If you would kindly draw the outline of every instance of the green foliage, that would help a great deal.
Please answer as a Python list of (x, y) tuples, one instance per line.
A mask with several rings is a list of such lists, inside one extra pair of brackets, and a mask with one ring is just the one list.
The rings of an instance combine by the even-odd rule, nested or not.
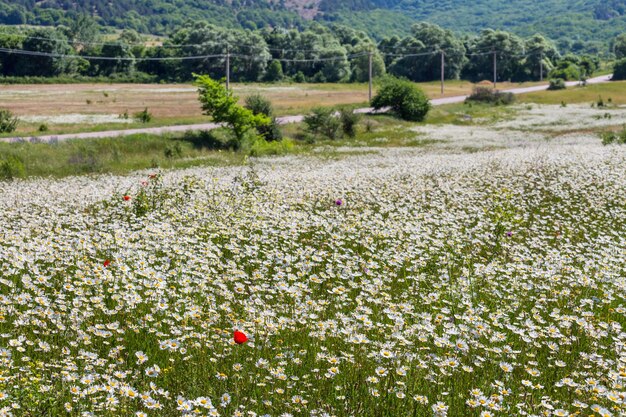
[(266, 72), (265, 76), (265, 80), (270, 82), (274, 82), (281, 81), (284, 77), (282, 66), (281, 62), (277, 60), (272, 60), (269, 65)]
[(153, 116), (149, 111), (147, 107), (143, 110), (143, 111), (135, 113), (133, 116), (133, 118), (143, 123), (148, 123), (153, 120)]
[(260, 94), (253, 94), (245, 98), (245, 102), (244, 107), (252, 111), (254, 115), (264, 115), (270, 117), (273, 115), (273, 107), (271, 101), (262, 95)]
[(361, 116), (350, 109), (341, 109), (339, 113), (339, 117), (343, 134), (353, 139), (356, 135), (356, 128), (361, 118)]
[(612, 43), (613, 45), (613, 51), (615, 54), (615, 58), (619, 60), (625, 58), (626, 58), (626, 33), (622, 33), (614, 39)]
[(386, 77), (381, 81), (381, 85), (377, 93), (373, 98), (371, 104), (376, 109), (380, 109), (384, 107), (388, 107), (403, 120), (414, 121), (423, 121), (431, 107), (429, 100), (423, 91), (409, 81), (391, 77)]
[[(395, 42), (391, 39), (381, 42), (381, 49), (385, 52), (395, 54), (413, 54), (441, 50), (445, 50), (445, 67), (444, 75), (446, 79), (458, 79), (467, 60), (465, 56), (466, 49), (461, 40), (450, 31), (430, 23), (421, 22), (412, 26), (412, 36), (403, 39)], [(430, 55), (409, 57), (399, 57), (390, 62), (390, 72), (395, 75), (405, 77), (414, 81), (430, 81), (440, 79), (441, 75), (441, 56), (438, 52)]]
[(467, 97), (466, 102), (474, 102), (490, 104), (495, 105), (507, 105), (511, 104), (515, 102), (515, 94), (507, 92), (502, 92), (489, 87), (475, 87), (471, 95)]
[(611, 131), (606, 131), (601, 133), (600, 136), (604, 145), (615, 144), (626, 144), (626, 124), (621, 130), (617, 132)]
[(229, 90), (219, 82), (206, 75), (195, 75), (195, 85), (198, 87), (199, 97), (204, 114), (212, 117), (213, 121), (217, 123), (224, 123), (230, 130), (234, 136), (233, 147), (237, 149), (241, 147), (244, 137), (249, 130), (260, 126), (269, 124), (270, 120), (267, 116), (260, 114), (255, 114), (250, 110), (238, 104), (238, 98)]
[(264, 139), (260, 138), (253, 143), (251, 147), (249, 152), (251, 156), (257, 157), (271, 155), (282, 155), (290, 153), (294, 151), (294, 144), (292, 140), (286, 139), (279, 141), (267, 141)]
[(0, 109), (0, 133), (10, 133), (16, 130), (19, 119), (14, 116), (12, 112), (6, 109)]
[(575, 64), (571, 62), (565, 61), (560, 61), (557, 65), (557, 67), (550, 72), (549, 77), (552, 78), (559, 78), (570, 81), (575, 81), (580, 79), (582, 75), (580, 68)]
[(550, 79), (549, 81), (549, 85), (548, 90), (561, 90), (566, 89), (566, 85), (565, 80), (564, 80), (560, 78), (556, 78), (554, 79)]
[(621, 80), (626, 80), (626, 58), (622, 58), (614, 63), (613, 68), (613, 73), (612, 80), (616, 81)]
[(340, 120), (335, 115), (335, 111), (331, 108), (317, 107), (312, 110), (312, 113), (304, 117), (303, 121), (306, 131), (316, 135), (322, 135), (329, 139), (335, 139), (338, 137), (341, 124)]
[(17, 178), (23, 178), (25, 175), (25, 169), (23, 161), (19, 157), (10, 154), (0, 158), (0, 180), (11, 180)]

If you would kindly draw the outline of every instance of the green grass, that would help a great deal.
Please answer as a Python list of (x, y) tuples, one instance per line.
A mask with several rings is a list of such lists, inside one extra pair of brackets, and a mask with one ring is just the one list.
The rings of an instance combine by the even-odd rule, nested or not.
[(626, 105), (626, 81), (616, 81), (608, 83), (590, 85), (583, 87), (570, 87), (564, 90), (535, 92), (518, 96), (519, 101), (526, 103), (549, 104), (560, 104), (563, 102), (567, 104), (586, 103), (592, 103), (597, 101), (599, 97), (603, 98), (605, 102), (610, 98), (615, 105)]
[(140, 134), (119, 138), (70, 140), (53, 143), (0, 143), (0, 161), (11, 155), (23, 161), (25, 176), (60, 177), (72, 175), (103, 173), (111, 173), (122, 174), (136, 170), (159, 167), (164, 169), (198, 166), (212, 166), (239, 163), (244, 159), (244, 154), (223, 150), (217, 150), (202, 146), (201, 142), (194, 143), (183, 135), (155, 135)]

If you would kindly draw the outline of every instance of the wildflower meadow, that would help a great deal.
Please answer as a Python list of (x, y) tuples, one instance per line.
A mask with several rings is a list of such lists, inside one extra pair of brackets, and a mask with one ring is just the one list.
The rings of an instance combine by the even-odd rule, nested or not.
[(292, 156), (252, 160), (247, 166), (140, 172), (129, 176), (102, 176), (23, 180), (0, 184), (0, 416), (313, 416), (410, 416), (625, 416), (626, 404), (626, 152), (615, 146), (568, 142), (475, 152), (411, 149), (380, 149), (333, 158)]

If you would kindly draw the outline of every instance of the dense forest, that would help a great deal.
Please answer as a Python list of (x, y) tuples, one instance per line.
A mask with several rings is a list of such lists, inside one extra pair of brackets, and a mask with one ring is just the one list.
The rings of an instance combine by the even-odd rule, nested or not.
[[(361, 31), (343, 25), (311, 23), (304, 30), (294, 29), (266, 28), (258, 30), (222, 28), (204, 21), (189, 22), (173, 30), (170, 37), (148, 41), (134, 30), (126, 29), (114, 39), (103, 35), (97, 22), (88, 15), (79, 15), (68, 24), (50, 28), (31, 28), (5, 27), (0, 33), (0, 74), (5, 82), (26, 77), (66, 77), (72, 79), (88, 77), (105, 77), (109, 80), (132, 81), (190, 81), (193, 73), (208, 74), (214, 78), (224, 78), (227, 62), (231, 78), (236, 81), (363, 82), (368, 80), (370, 56), (374, 77), (388, 73), (415, 81), (438, 80), (441, 76), (441, 58), (445, 59), (445, 79), (493, 80), (493, 59), (498, 64), (497, 80), (525, 81), (551, 77), (573, 80), (583, 79), (591, 75), (599, 65), (599, 56), (563, 54), (552, 41), (538, 34), (523, 38), (510, 32), (487, 29), (474, 36), (460, 36), (451, 31), (430, 23), (423, 22), (412, 25), (409, 35), (386, 37), (378, 41)], [(626, 54), (626, 36), (620, 36), (614, 42), (617, 59)]]
[(508, 0), (322, 0), (318, 3), (305, 0), (101, 0), (0, 0), (0, 24), (67, 25), (79, 14), (86, 14), (95, 18), (101, 25), (134, 30), (143, 33), (168, 35), (191, 19), (203, 20), (221, 27), (247, 29), (278, 28), (305, 28), (309, 23), (297, 11), (324, 24), (339, 23), (365, 32), (373, 38), (379, 40), (392, 35), (409, 36), (412, 23), (420, 21), (435, 23), (458, 34), (475, 34), (486, 28), (507, 30), (525, 38), (539, 32), (552, 39), (561, 50), (579, 53), (595, 53), (607, 51), (608, 41), (626, 30), (626, 0)]

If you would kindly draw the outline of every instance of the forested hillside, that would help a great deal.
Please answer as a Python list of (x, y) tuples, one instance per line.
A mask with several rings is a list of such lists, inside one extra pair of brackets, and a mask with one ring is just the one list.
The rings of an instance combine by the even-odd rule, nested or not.
[(83, 13), (95, 17), (102, 25), (134, 29), (143, 33), (168, 34), (188, 20), (204, 20), (222, 27), (254, 29), (268, 27), (303, 28), (311, 18), (319, 21), (340, 23), (361, 30), (378, 39), (393, 35), (408, 35), (412, 22), (427, 21), (438, 24), (459, 34), (475, 34), (486, 28), (501, 29), (525, 36), (540, 33), (554, 40), (562, 50), (593, 53), (608, 51), (608, 40), (626, 31), (626, 0), (500, 0), (118, 0), (114, 1), (106, 0), (0, 0), (0, 24), (24, 24), (47, 25), (68, 24), (76, 14)]

